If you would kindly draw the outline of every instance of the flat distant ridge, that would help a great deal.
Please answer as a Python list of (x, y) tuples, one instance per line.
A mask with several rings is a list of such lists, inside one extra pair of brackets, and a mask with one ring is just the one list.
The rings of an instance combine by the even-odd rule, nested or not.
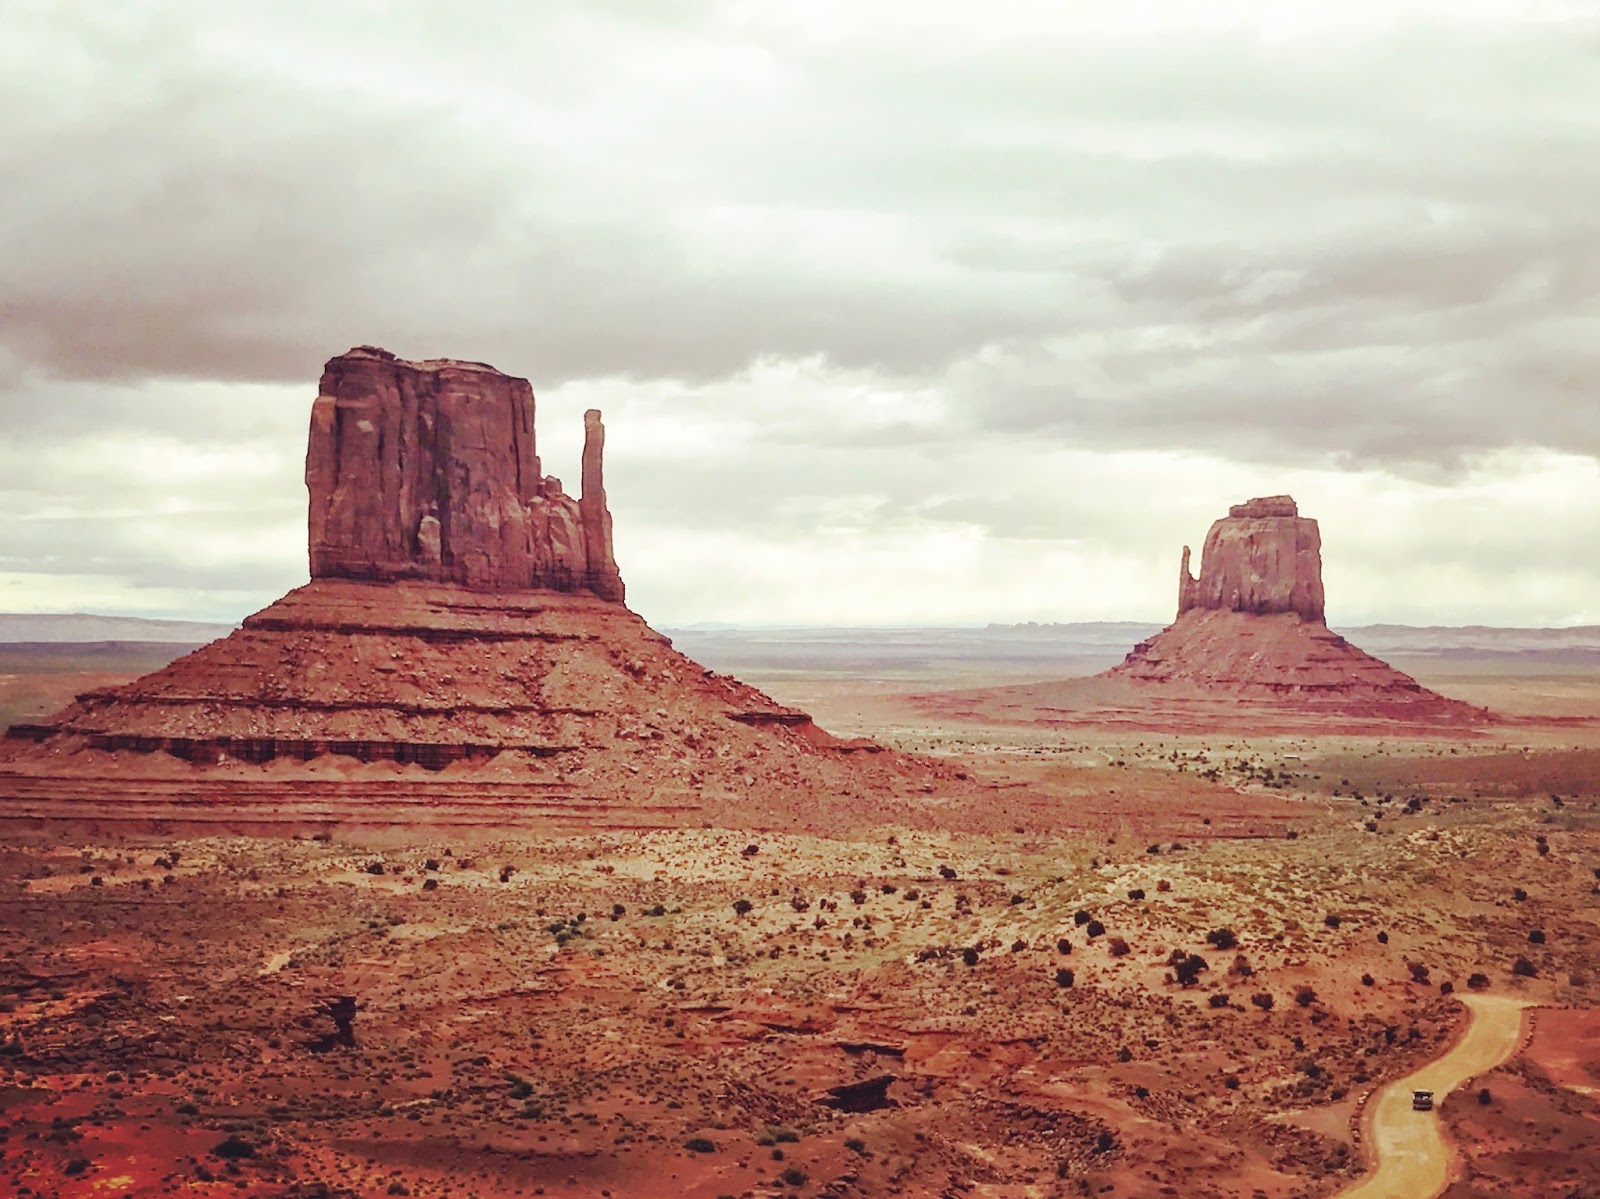
[(178, 644), (201, 644), (225, 636), (238, 626), (234, 624), (71, 613), (15, 614), (0, 613), (0, 644), (35, 643), (155, 642)]

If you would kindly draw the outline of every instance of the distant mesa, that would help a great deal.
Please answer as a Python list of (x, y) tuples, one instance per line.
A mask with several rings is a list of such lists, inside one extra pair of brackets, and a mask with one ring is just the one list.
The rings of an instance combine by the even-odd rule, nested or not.
[(0, 819), (35, 821), (71, 818), (109, 826), (161, 824), (293, 832), (334, 825), (432, 824), (470, 826), (667, 827), (737, 815), (746, 822), (780, 824), (836, 795), (892, 791), (909, 780), (922, 789), (944, 768), (832, 737), (800, 712), (689, 660), (624, 605), (603, 478), (604, 431), (599, 411), (586, 413), (580, 496), (573, 499), (539, 462), (530, 384), (482, 364), (451, 360), (405, 361), (383, 350), (362, 346), (327, 363), (311, 417), (307, 464), (310, 582), (248, 618), (233, 633), (125, 686), (89, 693), (45, 721), (11, 727), (0, 747)]
[(1135, 647), (1124, 662), (1100, 677), (1131, 682), (1143, 689), (1170, 692), (1186, 689), (1207, 694), (1325, 706), (1353, 714), (1447, 723), (1484, 723), (1487, 711), (1437, 694), (1326, 628), (1320, 533), (1316, 520), (1301, 516), (1291, 496), (1272, 496), (1232, 506), (1227, 516), (1214, 522), (1206, 537), (1199, 576), (1191, 575), (1191, 550), (1183, 548), (1177, 619), (1171, 626)]

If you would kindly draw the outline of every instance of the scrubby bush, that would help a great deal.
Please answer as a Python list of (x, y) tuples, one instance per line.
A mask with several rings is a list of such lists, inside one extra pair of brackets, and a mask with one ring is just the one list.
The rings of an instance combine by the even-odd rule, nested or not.
[(715, 1152), (717, 1147), (713, 1141), (704, 1137), (695, 1137), (685, 1141), (684, 1148), (690, 1152), (700, 1154), (707, 1154)]
[(1185, 987), (1191, 986), (1198, 981), (1198, 977), (1201, 972), (1209, 969), (1209, 965), (1205, 959), (1199, 955), (1190, 953), (1184, 955), (1182, 959), (1173, 963), (1173, 973), (1179, 984)]
[(1227, 950), (1235, 948), (1238, 944), (1237, 935), (1231, 928), (1225, 926), (1211, 930), (1206, 936), (1207, 943), (1219, 950)]
[(1075, 980), (1075, 975), (1073, 970), (1064, 967), (1058, 969), (1055, 973), (1055, 980), (1058, 986), (1062, 988), (1070, 988), (1074, 986)]
[(753, 910), (753, 906), (752, 902), (745, 898), (740, 898), (733, 902), (732, 906), (737, 916), (742, 917)]
[(1252, 994), (1250, 998), (1251, 1003), (1264, 1011), (1271, 1011), (1274, 1005), (1274, 996), (1269, 992), (1262, 991)]
[(1125, 956), (1132, 951), (1127, 941), (1122, 936), (1114, 936), (1109, 939), (1107, 946), (1109, 953), (1114, 957)]
[(1523, 977), (1536, 977), (1536, 970), (1532, 962), (1524, 957), (1518, 957), (1512, 967), (1512, 974)]
[(1086, 936), (1091, 939), (1095, 938), (1105, 933), (1105, 926), (1099, 920), (1091, 920), (1087, 925), (1085, 929)]
[(1299, 1006), (1306, 1007), (1316, 1002), (1316, 994), (1313, 987), (1308, 984), (1302, 984), (1296, 988), (1294, 996), (1295, 1001)]

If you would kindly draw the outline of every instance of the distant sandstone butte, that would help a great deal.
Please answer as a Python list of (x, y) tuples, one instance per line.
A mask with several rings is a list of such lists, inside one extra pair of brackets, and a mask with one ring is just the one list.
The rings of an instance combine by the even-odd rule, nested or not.
[(965, 778), (953, 768), (838, 739), (756, 689), (696, 665), (624, 605), (603, 481), (603, 428), (598, 411), (586, 413), (580, 499), (540, 472), (530, 384), (481, 364), (444, 360), (408, 363), (381, 349), (357, 348), (328, 362), (312, 412), (307, 464), (311, 580), (242, 622), (234, 632), (130, 684), (85, 693), (60, 713), (11, 727), (0, 747), (0, 822), (76, 821), (113, 828), (153, 826), (295, 833), (334, 826), (427, 825), (609, 829), (731, 824), (779, 827), (859, 818), (861, 795), (873, 795), (877, 811), (915, 810), (938, 779)]
[(621, 603), (625, 590), (614, 559), (602, 464), (604, 432), (599, 411), (586, 412), (581, 499), (566, 495), (558, 478), (543, 475), (536, 446), (534, 394), (528, 382), (479, 363), (445, 359), (411, 363), (374, 347), (360, 347), (327, 362), (312, 411), (307, 461), (310, 572), (313, 579), (412, 579), (456, 583), (478, 590), (581, 590)]
[(1224, 696), (1319, 706), (1361, 715), (1433, 723), (1478, 723), (1489, 719), (1486, 711), (1439, 695), (1326, 628), (1319, 531), (1316, 521), (1301, 516), (1291, 496), (1256, 498), (1230, 508), (1228, 516), (1213, 522), (1206, 539), (1199, 578), (1190, 573), (1190, 548), (1183, 548), (1177, 619), (1171, 626), (1135, 647), (1123, 662), (1102, 676), (1171, 695)]
[(1190, 548), (1184, 546), (1180, 580), (1179, 614), (1194, 609), (1228, 610), (1258, 614), (1292, 612), (1313, 623), (1324, 621), (1324, 593), (1321, 575), (1320, 536), (1317, 521), (1299, 516), (1296, 503), (1289, 495), (1253, 499), (1231, 507), (1228, 516), (1213, 522), (1204, 544), (1200, 578), (1190, 576)]

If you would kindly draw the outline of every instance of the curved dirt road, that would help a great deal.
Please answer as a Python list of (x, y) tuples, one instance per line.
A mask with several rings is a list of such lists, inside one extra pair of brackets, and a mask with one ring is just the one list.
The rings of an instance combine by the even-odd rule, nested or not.
[(1438, 1114), (1412, 1111), (1412, 1090), (1433, 1090), (1437, 1106), (1453, 1088), (1497, 1066), (1514, 1054), (1520, 1043), (1522, 1012), (1530, 1001), (1504, 996), (1469, 995), (1460, 997), (1473, 1016), (1467, 1032), (1454, 1047), (1414, 1073), (1385, 1086), (1369, 1103), (1366, 1114), (1367, 1142), (1377, 1161), (1377, 1169), (1351, 1188), (1339, 1193), (1337, 1199), (1434, 1199), (1450, 1182), (1452, 1151), (1441, 1132)]

